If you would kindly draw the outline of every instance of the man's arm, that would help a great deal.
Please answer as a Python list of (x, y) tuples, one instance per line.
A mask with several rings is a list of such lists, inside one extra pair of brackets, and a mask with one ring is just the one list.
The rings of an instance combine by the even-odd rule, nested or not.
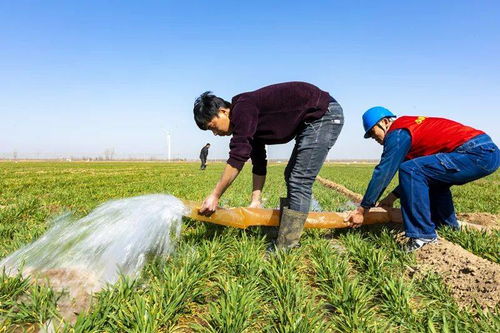
[(253, 185), (251, 203), (249, 207), (256, 208), (262, 208), (262, 191), (265, 183), (266, 175), (261, 175), (253, 174)]
[(219, 199), (225, 191), (231, 184), (238, 175), (240, 170), (234, 167), (227, 163), (226, 166), (219, 181), (212, 192), (204, 201), (199, 211), (202, 215), (211, 215), (217, 209)]
[(207, 215), (211, 214), (216, 210), (219, 199), (237, 176), (250, 156), (252, 149), (250, 141), (255, 133), (258, 121), (258, 113), (259, 111), (253, 102), (240, 99), (236, 105), (231, 110), (231, 119), (232, 137), (230, 141), (230, 150), (227, 164), (219, 181), (210, 195), (205, 200), (200, 209), (200, 213)]
[(390, 182), (397, 171), (400, 165), (404, 160), (411, 146), (411, 136), (405, 129), (400, 129), (389, 133), (384, 142), (384, 149), (380, 163), (376, 166), (371, 179), (360, 206), (356, 211), (354, 211), (349, 215), (348, 219), (356, 225), (360, 225), (363, 221), (362, 217), (370, 208), (374, 206), (376, 202)]
[(262, 142), (256, 140), (252, 140), (252, 150), (250, 155), (253, 165), (252, 169), (253, 177), (253, 183), (251, 203), (249, 207), (260, 208), (262, 207), (262, 192), (265, 182), (267, 170), (267, 156), (265, 146)]
[(393, 191), (389, 193), (386, 197), (379, 202), (378, 206), (382, 207), (386, 209), (393, 208), (394, 202), (398, 199), (400, 198), (400, 185), (397, 186), (397, 187), (393, 189)]
[(396, 173), (400, 165), (404, 160), (411, 146), (411, 136), (406, 130), (402, 129), (389, 133), (384, 143), (384, 149), (380, 163), (376, 166), (371, 179), (361, 203), (361, 207), (368, 208), (373, 207)]

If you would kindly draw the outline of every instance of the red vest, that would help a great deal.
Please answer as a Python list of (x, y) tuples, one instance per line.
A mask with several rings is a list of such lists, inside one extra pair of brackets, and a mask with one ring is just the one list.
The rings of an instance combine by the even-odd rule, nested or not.
[(442, 118), (427, 117), (419, 116), (403, 116), (396, 119), (391, 126), (388, 133), (397, 129), (404, 129), (408, 130), (411, 136), (411, 147), (405, 159), (411, 159), (443, 152), (450, 152), (467, 141), (481, 134), (485, 134), (482, 131), (466, 126), (454, 121)]

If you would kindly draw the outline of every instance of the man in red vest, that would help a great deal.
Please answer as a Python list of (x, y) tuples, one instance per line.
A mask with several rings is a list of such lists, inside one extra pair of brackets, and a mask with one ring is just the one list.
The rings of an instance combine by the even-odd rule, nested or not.
[(376, 167), (359, 208), (351, 213), (347, 218), (354, 228), (363, 223), (365, 213), (374, 205), (399, 169), (399, 186), (378, 204), (384, 207), (391, 207), (396, 199), (400, 197), (405, 233), (409, 240), (406, 246), (408, 252), (416, 250), (427, 244), (437, 241), (436, 227), (442, 225), (459, 228), (454, 209), (450, 187), (454, 185), (461, 185), (486, 176), (496, 171), (500, 164), (500, 151), (489, 136), (481, 131), (444, 118), (416, 116), (403, 116), (398, 118), (384, 107), (373, 107), (363, 114), (363, 123), (365, 131), (365, 138), (372, 138), (385, 147), (380, 162)]

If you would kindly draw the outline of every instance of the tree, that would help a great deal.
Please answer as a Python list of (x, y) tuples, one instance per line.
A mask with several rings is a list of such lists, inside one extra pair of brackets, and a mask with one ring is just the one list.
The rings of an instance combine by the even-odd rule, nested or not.
[(115, 152), (114, 149), (115, 148), (109, 148), (105, 150), (104, 155), (104, 159), (107, 160), (112, 160)]

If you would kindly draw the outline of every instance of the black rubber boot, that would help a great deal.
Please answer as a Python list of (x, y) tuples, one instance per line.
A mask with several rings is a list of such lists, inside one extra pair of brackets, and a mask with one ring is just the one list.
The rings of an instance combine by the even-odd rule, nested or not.
[(308, 214), (303, 212), (292, 210), (288, 208), (283, 208), (282, 215), (280, 221), (280, 225), (278, 233), (278, 237), (276, 243), (276, 249), (289, 249), (293, 248), (298, 247), (301, 235), (303, 231), (305, 222), (307, 218)]
[(288, 198), (284, 197), (286, 198), (281, 197), (283, 198), (280, 198), (280, 205), (279, 210), (280, 208), (280, 221), (282, 216), (283, 212), (283, 209), (289, 207), (289, 202)]

